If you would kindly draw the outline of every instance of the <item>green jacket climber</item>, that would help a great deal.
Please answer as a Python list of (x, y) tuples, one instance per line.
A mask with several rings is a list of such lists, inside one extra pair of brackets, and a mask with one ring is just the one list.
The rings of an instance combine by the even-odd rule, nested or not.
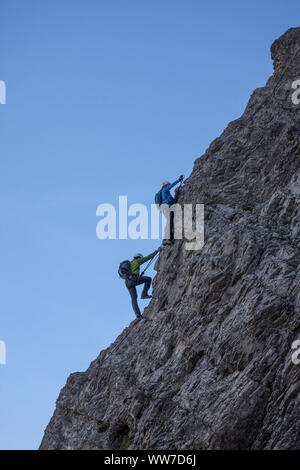
[(145, 257), (137, 258), (139, 257), (134, 258), (131, 262), (131, 271), (133, 275), (139, 275), (140, 273), (140, 265), (141, 265), (154, 257), (158, 252), (158, 250), (155, 250), (154, 252), (149, 255)]

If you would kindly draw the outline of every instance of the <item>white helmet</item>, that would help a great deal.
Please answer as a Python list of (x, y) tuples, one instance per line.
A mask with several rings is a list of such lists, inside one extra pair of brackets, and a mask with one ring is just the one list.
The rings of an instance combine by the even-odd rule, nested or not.
[(167, 181), (163, 181), (165, 182), (162, 182), (161, 187), (163, 188), (165, 186), (169, 186), (171, 183)]
[(143, 255), (141, 253), (138, 253), (134, 254), (134, 256), (135, 260), (137, 258), (143, 258)]

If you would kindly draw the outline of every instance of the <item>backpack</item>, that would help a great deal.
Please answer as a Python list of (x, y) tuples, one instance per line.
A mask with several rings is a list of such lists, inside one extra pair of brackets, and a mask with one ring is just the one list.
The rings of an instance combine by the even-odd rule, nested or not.
[(132, 274), (131, 269), (131, 264), (129, 260), (124, 260), (126, 261), (121, 262), (119, 266), (118, 273), (121, 278), (126, 280), (130, 278)]
[(162, 190), (159, 191), (159, 192), (155, 194), (155, 199), (154, 197), (155, 203), (156, 204), (160, 206), (161, 205), (163, 201), (162, 198)]

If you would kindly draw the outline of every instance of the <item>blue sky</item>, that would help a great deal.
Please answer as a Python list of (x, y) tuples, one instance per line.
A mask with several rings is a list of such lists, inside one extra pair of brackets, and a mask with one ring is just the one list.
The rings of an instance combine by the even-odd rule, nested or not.
[[(128, 195), (128, 203), (150, 204), (162, 180), (174, 180), (182, 173), (189, 176), (194, 161), (222, 131), (230, 121), (240, 116), (253, 90), (264, 85), (273, 70), (269, 50), (272, 42), (288, 28), (298, 26), (299, 1), (217, 1), (205, 2), (198, 0), (50, 0), (1, 0), (0, 77), (7, 85), (7, 103), (0, 106), (1, 155), (0, 168), (1, 252), (0, 340), (7, 342), (7, 365), (0, 365), (0, 449), (36, 449), (54, 409), (56, 398), (69, 373), (86, 369), (102, 349), (107, 347), (134, 317), (128, 293), (116, 274), (119, 262), (138, 250), (146, 255), (159, 245), (156, 240), (97, 240), (96, 235), (96, 208), (101, 203), (117, 203), (119, 195)], [(148, 303), (140, 301), (142, 308)]]

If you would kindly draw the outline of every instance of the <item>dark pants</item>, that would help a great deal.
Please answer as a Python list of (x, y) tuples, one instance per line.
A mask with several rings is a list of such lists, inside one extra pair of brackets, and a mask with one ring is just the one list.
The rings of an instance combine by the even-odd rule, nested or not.
[(167, 237), (164, 239), (170, 239), (168, 240), (174, 241), (174, 213), (173, 211), (169, 211), (169, 207), (166, 205), (162, 205), (161, 207), (161, 211), (162, 211), (166, 218), (166, 222), (165, 235), (163, 236)]
[[(164, 207), (162, 204), (161, 209), (167, 219), (166, 232), (169, 236), (169, 239), (170, 241), (174, 241), (174, 215), (175, 217), (174, 211), (170, 211), (169, 216), (168, 218), (168, 210), (165, 214), (164, 211)], [(175, 193), (174, 202), (175, 205), (178, 202), (179, 188), (178, 188)], [(166, 238), (167, 240), (168, 238), (168, 237)]]
[(170, 214), (170, 240), (173, 241), (174, 241), (174, 212), (171, 211)]
[(152, 281), (151, 277), (145, 276), (135, 276), (130, 279), (126, 281), (126, 287), (127, 287), (131, 297), (132, 306), (134, 311), (136, 315), (137, 316), (142, 315), (141, 314), (137, 301), (137, 293), (136, 286), (139, 285), (144, 284), (142, 295), (146, 295), (148, 292), (149, 287), (150, 289), (151, 281)]

